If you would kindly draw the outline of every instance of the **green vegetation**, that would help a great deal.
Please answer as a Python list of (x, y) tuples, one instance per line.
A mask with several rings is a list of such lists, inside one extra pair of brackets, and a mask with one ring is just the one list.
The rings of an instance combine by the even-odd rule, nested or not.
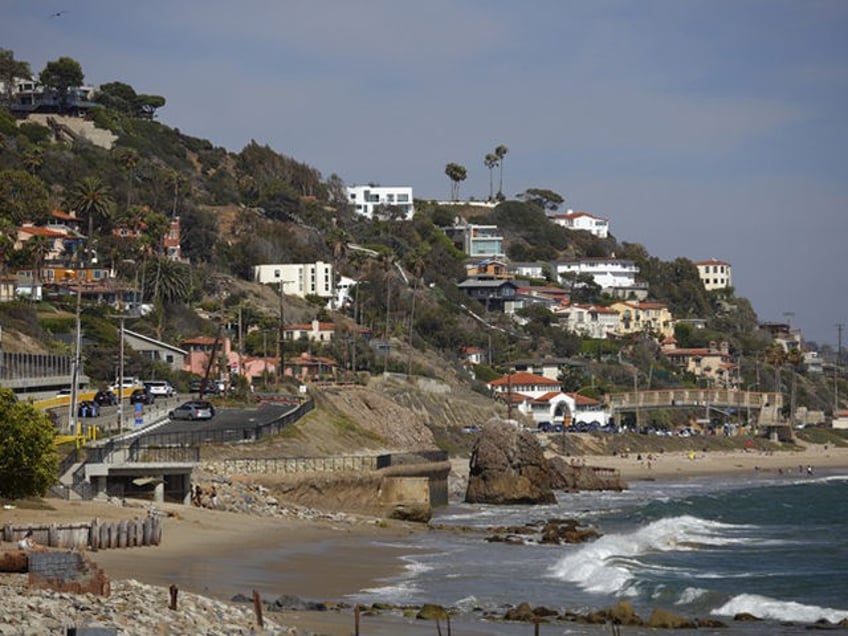
[(53, 443), (55, 433), (53, 424), (45, 413), (35, 408), (30, 403), (18, 402), (12, 390), (0, 387), (0, 498), (15, 499), (33, 496), (43, 496), (56, 479), (57, 456)]

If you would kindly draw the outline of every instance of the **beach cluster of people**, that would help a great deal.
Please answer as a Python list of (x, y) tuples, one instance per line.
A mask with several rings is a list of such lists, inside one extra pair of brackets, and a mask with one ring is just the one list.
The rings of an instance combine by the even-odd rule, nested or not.
[(218, 496), (216, 487), (212, 485), (206, 491), (199, 485), (196, 484), (192, 492), (192, 503), (194, 506), (214, 509), (218, 508)]

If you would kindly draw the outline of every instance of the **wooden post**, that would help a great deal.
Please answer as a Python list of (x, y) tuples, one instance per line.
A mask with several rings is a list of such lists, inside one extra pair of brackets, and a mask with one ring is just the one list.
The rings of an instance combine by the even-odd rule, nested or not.
[(177, 609), (177, 603), (178, 589), (176, 585), (172, 584), (169, 588), (170, 596), (170, 600), (169, 609), (176, 611)]
[(355, 633), (354, 631), (355, 636), (360, 636), (360, 615), (361, 609), (359, 604), (357, 603), (354, 609), (355, 625)]
[(257, 624), (260, 628), (264, 626), (262, 611), (262, 604), (260, 595), (258, 591), (254, 589), (253, 592), (253, 601)]
[(98, 551), (100, 543), (99, 538), (99, 523), (97, 518), (92, 520), (89, 531), (89, 546), (92, 551)]

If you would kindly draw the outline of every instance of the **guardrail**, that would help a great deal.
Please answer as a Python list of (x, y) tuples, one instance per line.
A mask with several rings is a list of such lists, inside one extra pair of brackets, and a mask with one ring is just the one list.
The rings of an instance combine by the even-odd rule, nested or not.
[(316, 457), (247, 458), (221, 460), (213, 463), (225, 473), (238, 474), (322, 472), (355, 471), (373, 471), (392, 466), (404, 465), (409, 466), (447, 461), (450, 455), (445, 451), (437, 450), (426, 450), (424, 451), (371, 455)]
[(782, 405), (783, 398), (781, 393), (765, 392), (751, 392), (722, 389), (670, 389), (661, 390), (630, 392), (609, 394), (607, 398), (609, 406), (615, 410), (625, 410), (654, 407), (659, 408), (712, 406), (719, 407), (748, 408), (757, 409), (770, 407), (779, 409)]

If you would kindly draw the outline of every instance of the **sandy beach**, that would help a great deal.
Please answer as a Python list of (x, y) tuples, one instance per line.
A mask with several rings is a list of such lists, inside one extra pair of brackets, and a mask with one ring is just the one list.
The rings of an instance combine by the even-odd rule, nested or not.
[[(425, 526), (346, 515), (337, 520), (306, 520), (294, 518), (270, 518), (171, 504), (156, 504), (156, 513), (164, 515), (163, 538), (160, 546), (97, 551), (89, 555), (113, 580), (130, 579), (164, 588), (173, 584), (184, 590), (228, 601), (236, 592), (249, 596), (254, 588), (268, 601), (285, 594), (315, 601), (344, 601), (345, 596), (373, 585), (377, 581), (401, 573), (400, 551), (381, 544), (417, 532), (428, 532)], [(620, 469), (624, 481), (680, 479), (716, 474), (734, 474), (755, 480), (758, 475), (795, 474), (809, 470), (826, 472), (848, 468), (848, 448), (812, 446), (800, 450), (770, 453), (751, 452), (663, 453), (648, 455), (587, 456), (579, 459), (589, 465)], [(125, 506), (102, 502), (71, 502), (49, 499), (50, 510), (10, 509), (0, 510), (0, 524), (24, 525), (70, 521), (106, 520), (140, 517), (148, 513), (149, 503), (132, 501)], [(317, 633), (333, 635), (352, 634), (353, 610), (349, 607), (337, 612), (291, 611), (275, 616), (276, 623), (299, 628), (299, 634)], [(392, 633), (391, 619), (379, 618), (383, 628), (375, 632), (373, 626), (367, 633)], [(274, 561), (263, 561), (261, 555), (271, 550), (275, 553)], [(433, 623), (421, 624), (421, 633), (432, 633)], [(417, 633), (404, 623), (403, 633)], [(455, 464), (460, 471), (465, 463), (458, 459)], [(242, 574), (234, 579), (230, 574), (236, 569)], [(15, 547), (5, 543), (3, 549)]]

